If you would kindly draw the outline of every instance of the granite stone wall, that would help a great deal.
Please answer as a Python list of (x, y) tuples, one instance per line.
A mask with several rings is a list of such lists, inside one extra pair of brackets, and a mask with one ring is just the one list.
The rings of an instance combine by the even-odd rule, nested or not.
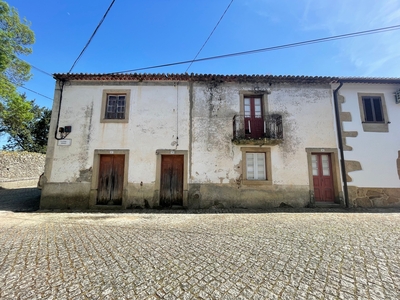
[(4, 187), (6, 188), (10, 186), (14, 187), (27, 186), (35, 185), (40, 175), (44, 170), (45, 158), (45, 154), (26, 152), (0, 151), (0, 187)]

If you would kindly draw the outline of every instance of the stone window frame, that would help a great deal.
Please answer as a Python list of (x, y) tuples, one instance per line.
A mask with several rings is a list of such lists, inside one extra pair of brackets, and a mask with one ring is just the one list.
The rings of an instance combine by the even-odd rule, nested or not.
[[(358, 101), (360, 112), (360, 116), (363, 129), (364, 132), (389, 132), (388, 124), (390, 124), (388, 117), (387, 109), (385, 101), (385, 98), (383, 93), (358, 93)], [(383, 117), (384, 117), (384, 122), (371, 122), (365, 121), (365, 114), (363, 101), (363, 97), (380, 97), (381, 101)]]
[[(131, 91), (130, 89), (104, 89), (102, 93), (102, 105), (101, 110), (100, 123), (127, 123), (129, 122), (129, 118)], [(104, 116), (106, 116), (106, 112), (107, 102), (108, 95), (125, 95), (125, 118), (123, 119), (108, 119)]]
[(251, 97), (260, 97), (261, 99), (262, 115), (263, 117), (267, 115), (268, 113), (268, 97), (269, 91), (262, 91), (258, 92), (253, 90), (243, 90), (239, 92), (240, 100), (240, 116), (244, 116), (245, 115), (244, 102), (244, 98)]
[[(243, 178), (242, 183), (245, 185), (272, 185), (272, 175), (271, 152), (271, 148), (267, 147), (241, 147), (242, 155), (242, 176)], [(266, 179), (264, 180), (248, 180), (247, 177), (247, 170), (246, 153), (265, 153), (265, 163)]]

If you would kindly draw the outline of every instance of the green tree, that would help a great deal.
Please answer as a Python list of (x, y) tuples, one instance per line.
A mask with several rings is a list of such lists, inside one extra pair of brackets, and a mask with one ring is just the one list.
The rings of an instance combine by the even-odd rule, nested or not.
[(26, 150), (33, 147), (25, 145), (33, 145), (36, 143), (26, 142), (29, 138), (33, 141), (37, 138), (33, 136), (28, 138), (28, 133), (33, 133), (31, 126), (37, 122), (39, 113), (43, 109), (35, 105), (33, 101), (28, 101), (25, 96), (18, 93), (17, 88), (27, 81), (31, 78), (30, 65), (19, 57), (22, 55), (28, 55), (32, 53), (31, 45), (34, 43), (34, 34), (30, 27), (29, 22), (25, 19), (21, 20), (16, 9), (9, 6), (4, 0), (0, 0), (0, 134), (5, 133), (9, 135), (9, 140), (6, 146), (10, 149)]
[(0, 79), (2, 84), (0, 91), (0, 96), (6, 99), (11, 96), (15, 96), (16, 89), (15, 86), (20, 85), (29, 80), (31, 76), (30, 71), (30, 65), (26, 62), (19, 58), (19, 55), (28, 55), (32, 53), (31, 45), (35, 42), (33, 31), (29, 27), (30, 25), (26, 19), (21, 20), (15, 8), (11, 8), (5, 1), (0, 0), (0, 71), (1, 75)]
[[(51, 110), (37, 105), (34, 101), (27, 101), (25, 95), (21, 95), (23, 102), (12, 102), (7, 109), (3, 111), (3, 116), (0, 122), (0, 133), (7, 133), (8, 137), (7, 144), (3, 146), (3, 150), (20, 150), (32, 152), (45, 153), (46, 149), (51, 115)], [(29, 115), (33, 116), (25, 119), (20, 117), (22, 115)]]

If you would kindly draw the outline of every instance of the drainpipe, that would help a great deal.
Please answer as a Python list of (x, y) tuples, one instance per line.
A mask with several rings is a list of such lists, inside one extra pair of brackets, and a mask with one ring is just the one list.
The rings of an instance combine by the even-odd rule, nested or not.
[(343, 82), (339, 81), (340, 85), (335, 89), (333, 93), (334, 101), (335, 115), (337, 132), (339, 147), (340, 156), (341, 160), (340, 161), (342, 177), (344, 194), (345, 202), (346, 207), (348, 208), (349, 206), (348, 191), (347, 180), (345, 164), (345, 161), (343, 148), (342, 129), (340, 118), (340, 113), (339, 108), (338, 97), (337, 97), (339, 89), (343, 86)]
[(61, 80), (60, 85), (60, 94), (59, 105), (58, 109), (57, 122), (55, 130), (55, 134), (54, 136), (56, 140), (60, 140), (63, 138), (58, 138), (58, 131), (59, 123), (61, 108), (62, 98), (63, 94), (63, 90), (65, 82), (65, 80)]

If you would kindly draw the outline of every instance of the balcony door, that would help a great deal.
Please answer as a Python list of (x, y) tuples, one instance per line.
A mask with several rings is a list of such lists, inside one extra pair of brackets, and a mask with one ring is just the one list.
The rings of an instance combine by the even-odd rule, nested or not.
[(245, 115), (244, 119), (245, 125), (245, 132), (246, 138), (260, 138), (264, 136), (264, 125), (262, 103), (262, 97), (244, 97), (244, 109)]

